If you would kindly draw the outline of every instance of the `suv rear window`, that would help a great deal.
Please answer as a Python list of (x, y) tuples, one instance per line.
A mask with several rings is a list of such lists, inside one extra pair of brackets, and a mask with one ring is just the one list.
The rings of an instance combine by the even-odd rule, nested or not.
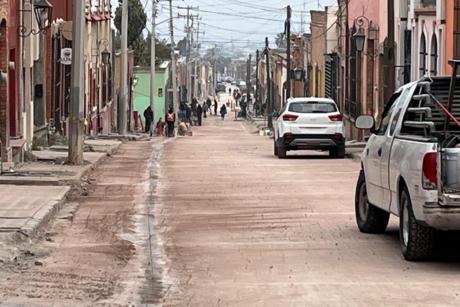
[(296, 103), (291, 103), (289, 106), (289, 110), (290, 112), (299, 113), (330, 113), (337, 112), (337, 108), (335, 104), (326, 102), (294, 102)]

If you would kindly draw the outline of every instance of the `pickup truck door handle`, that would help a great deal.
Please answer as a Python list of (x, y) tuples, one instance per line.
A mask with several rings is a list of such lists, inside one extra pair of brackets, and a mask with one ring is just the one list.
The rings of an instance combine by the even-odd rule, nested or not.
[(378, 156), (381, 157), (382, 153), (382, 148), (379, 148), (378, 151)]

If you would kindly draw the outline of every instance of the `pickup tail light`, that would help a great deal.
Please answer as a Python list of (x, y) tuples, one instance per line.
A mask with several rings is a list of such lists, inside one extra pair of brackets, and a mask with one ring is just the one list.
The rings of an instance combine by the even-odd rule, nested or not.
[(286, 114), (284, 115), (283, 116), (283, 121), (291, 121), (289, 122), (297, 120), (298, 116), (299, 117), (298, 115), (290, 114)]
[(422, 173), (422, 185), (423, 189), (432, 190), (436, 189), (437, 187), (437, 160), (436, 153), (429, 153), (424, 156), (423, 162)]
[(341, 114), (337, 114), (335, 115), (330, 115), (329, 118), (330, 120), (335, 122), (340, 121), (342, 121), (343, 116)]

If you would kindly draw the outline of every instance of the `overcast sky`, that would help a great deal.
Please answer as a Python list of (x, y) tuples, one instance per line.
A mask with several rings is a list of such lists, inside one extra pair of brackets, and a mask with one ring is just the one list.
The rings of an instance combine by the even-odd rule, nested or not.
[[(204, 45), (219, 44), (230, 48), (232, 43), (237, 47), (245, 46), (248, 41), (264, 44), (264, 40), (267, 35), (271, 43), (274, 43), (276, 34), (284, 31), (284, 21), (286, 17), (286, 5), (290, 5), (293, 11), (292, 18), (292, 33), (301, 33), (301, 15), (304, 11), (304, 32), (309, 32), (310, 10), (322, 9), (326, 6), (337, 5), (336, 0), (260, 0), (254, 0), (250, 2), (243, 0), (186, 0), (182, 1), (173, 1), (173, 16), (177, 17), (178, 13), (185, 15), (187, 10), (178, 9), (177, 6), (187, 6), (200, 7), (191, 13), (200, 15), (200, 32), (205, 31), (204, 35), (200, 33), (200, 40)], [(174, 34), (176, 43), (184, 37), (184, 28), (187, 20), (174, 18)], [(157, 24), (169, 18), (169, 2), (161, 1), (158, 5), (158, 11)], [(157, 33), (160, 37), (169, 40), (168, 21), (157, 26)], [(152, 0), (141, 0), (145, 7), (148, 15), (147, 28), (151, 28), (151, 16)], [(114, 11), (118, 4), (118, 0), (112, 0)]]

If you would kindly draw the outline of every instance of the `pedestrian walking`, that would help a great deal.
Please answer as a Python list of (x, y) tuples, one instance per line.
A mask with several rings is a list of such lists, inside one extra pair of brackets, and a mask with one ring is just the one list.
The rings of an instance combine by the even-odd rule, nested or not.
[(216, 117), (217, 115), (218, 104), (215, 98), (214, 101), (214, 111)]
[(206, 101), (210, 115), (212, 115), (211, 112), (212, 114), (211, 109), (212, 103), (210, 99), (209, 99)]
[(221, 118), (223, 120), (224, 120), (226, 113), (227, 115), (227, 110), (225, 104), (223, 104), (220, 110)]
[(168, 128), (168, 136), (172, 136), (172, 135), (174, 131), (175, 115), (172, 108), (170, 108), (166, 116), (166, 120)]
[(189, 106), (187, 106), (186, 113), (186, 123), (190, 123), (188, 124), (192, 125), (192, 114), (191, 107)]
[(198, 125), (201, 126), (202, 124), (202, 114), (203, 110), (200, 104), (199, 106), (198, 104), (197, 111)]
[(146, 110), (145, 110), (143, 114), (145, 119), (145, 133), (149, 133), (150, 131), (150, 135), (152, 134), (150, 130), (151, 130), (151, 125), (153, 121), (153, 112), (151, 108), (151, 106), (148, 106)]
[(231, 96), (232, 89), (230, 87), (229, 90), (229, 95)]
[(156, 127), (157, 135), (159, 136), (163, 135), (163, 122), (161, 117), (160, 117), (156, 125)]
[(204, 118), (207, 118), (207, 114), (208, 106), (206, 102), (204, 102), (202, 108), (204, 116)]

